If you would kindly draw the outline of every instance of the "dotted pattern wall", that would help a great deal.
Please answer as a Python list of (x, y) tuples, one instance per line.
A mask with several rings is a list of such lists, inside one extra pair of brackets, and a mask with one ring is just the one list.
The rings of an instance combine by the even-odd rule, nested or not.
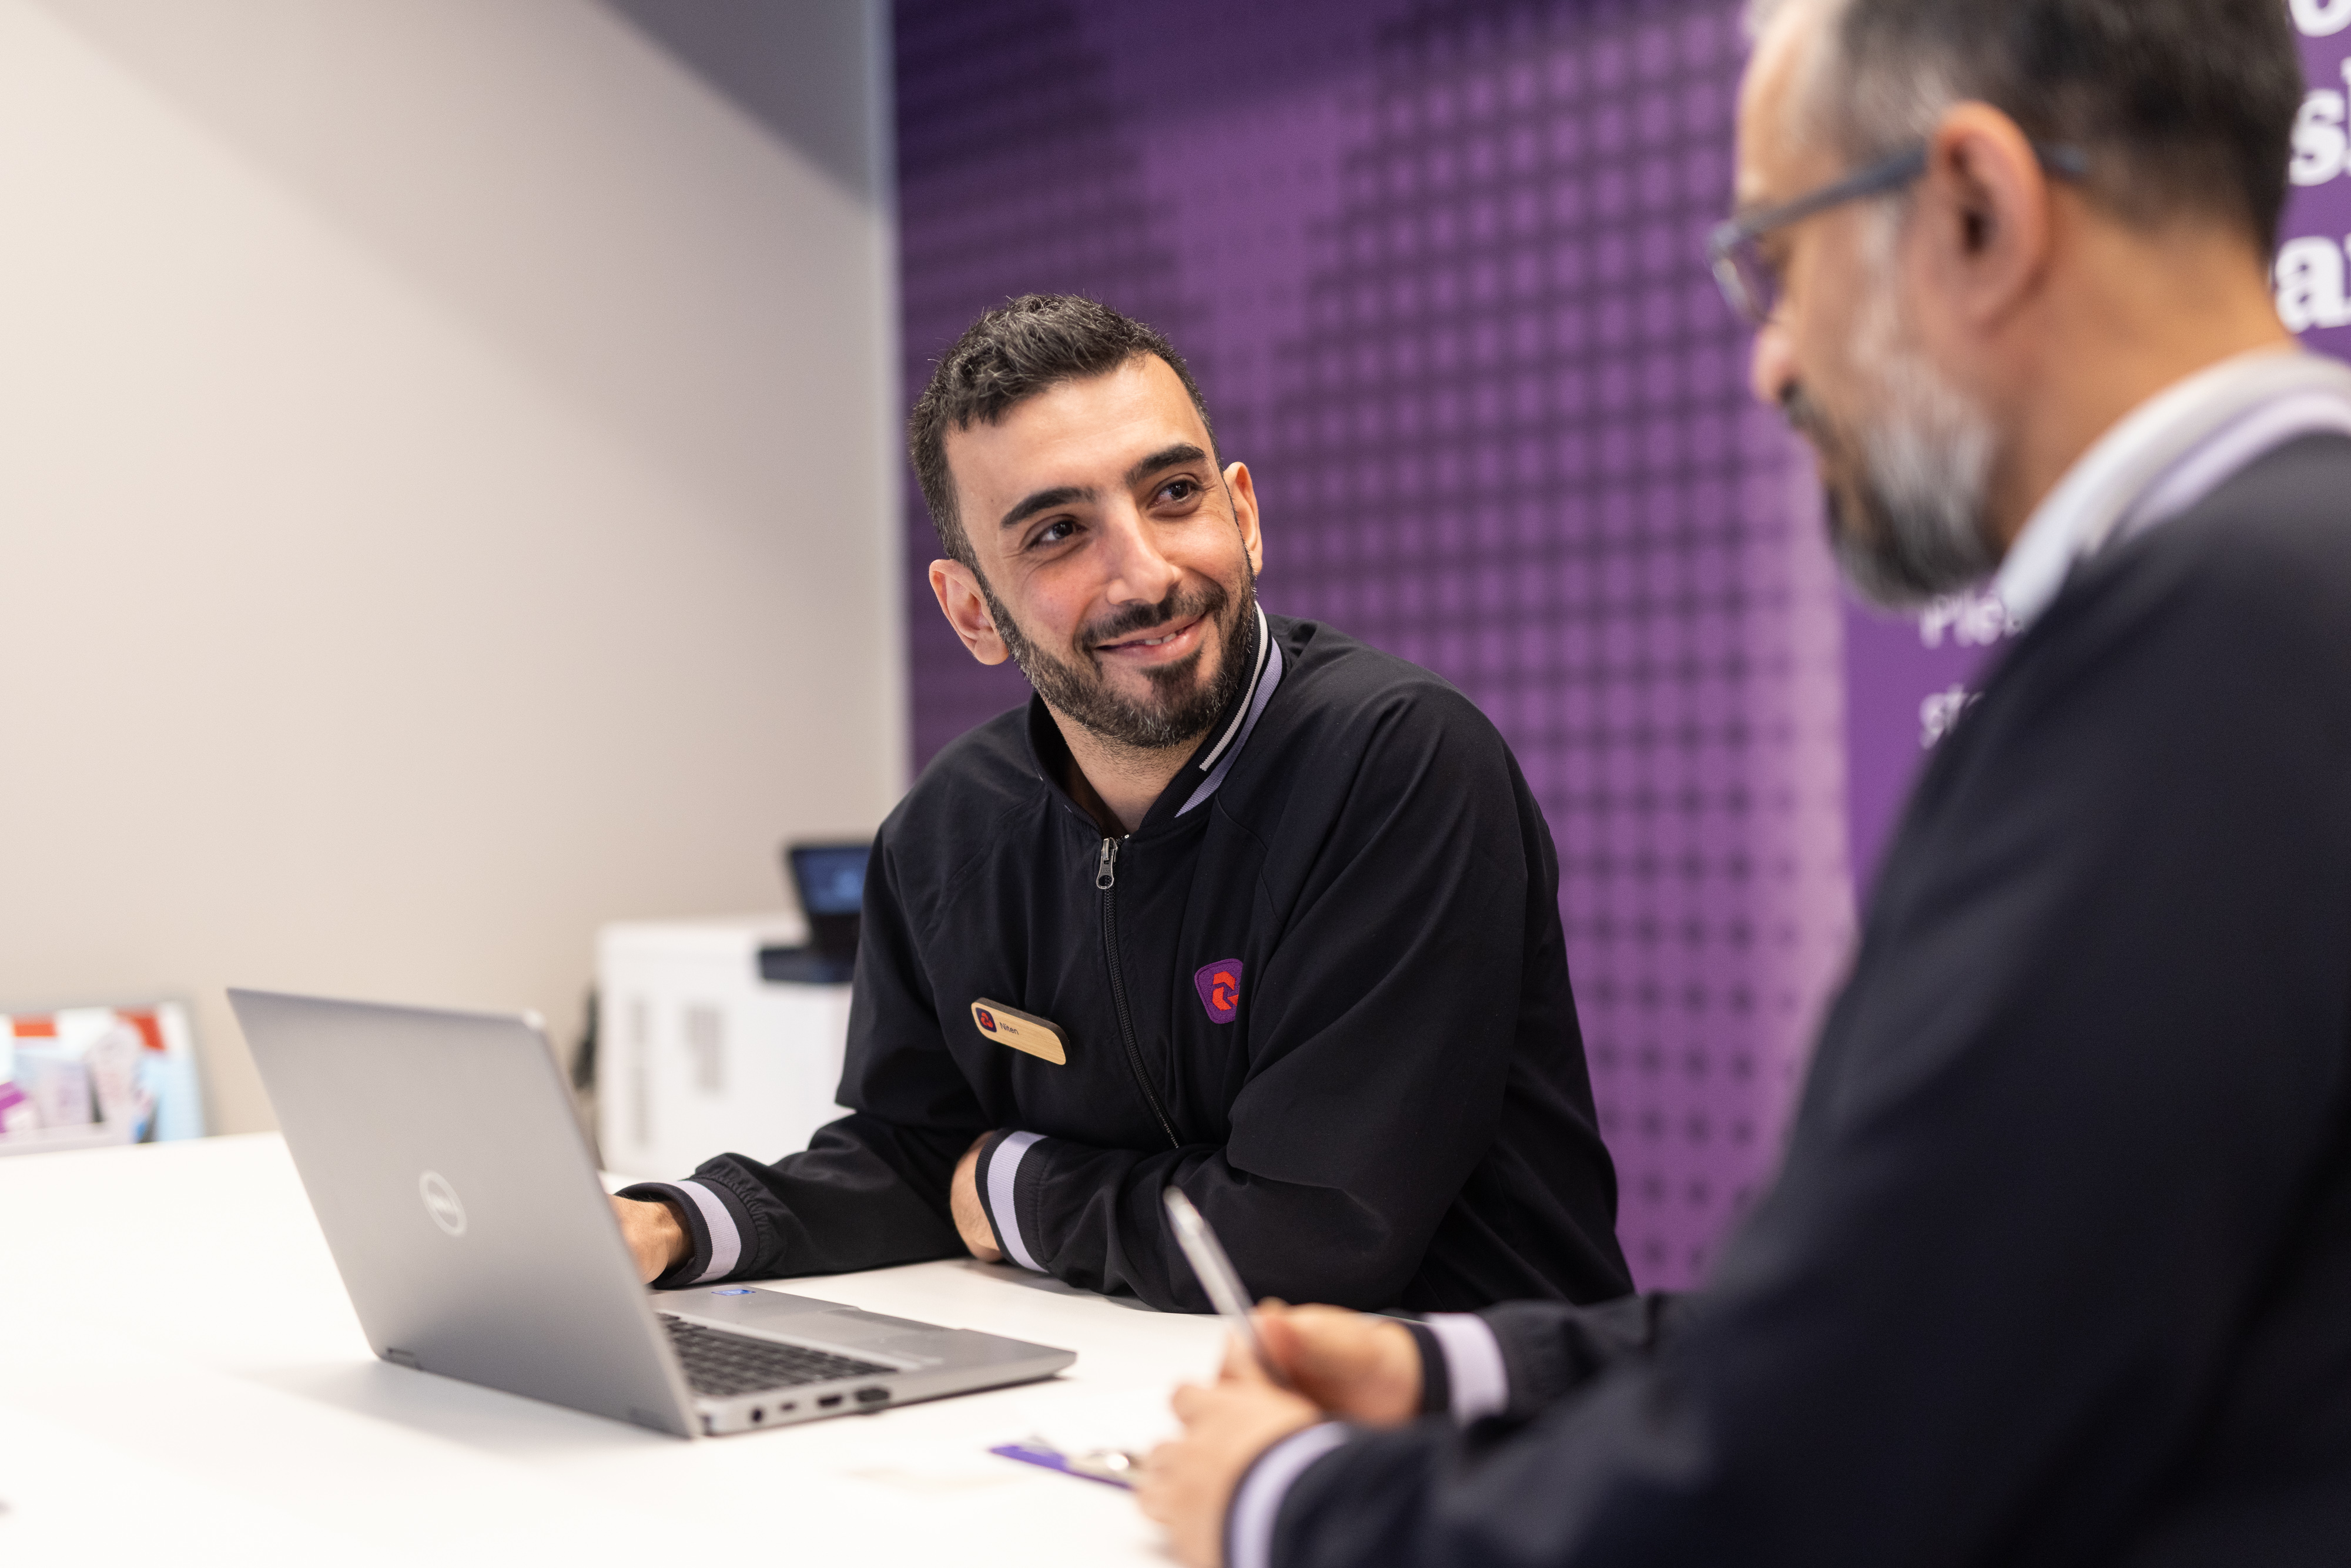
[[(1849, 944), (1837, 598), (1804, 463), (1743, 392), (1745, 340), (1701, 268), (1703, 235), (1728, 201), (1732, 101), (1744, 51), (1732, 0), (1470, 5), (1291, 0), (1279, 8), (1146, 0), (986, 6), (914, 0), (897, 12), (909, 389), (980, 308), (1024, 289), (1085, 290), (1165, 327), (1196, 364), (1228, 456), (1249, 461), (1266, 504), (1269, 606), (1330, 622), (1446, 674), (1508, 735), (1560, 842), (1562, 915), (1603, 1120), (1625, 1186), (1619, 1231), (1645, 1286), (1687, 1285), (1771, 1165), (1817, 1010)], [(909, 580), (916, 758), (1026, 694), (1017, 679), (976, 671)], [(1201, 82), (1171, 63), (1170, 37), (1210, 37), (1237, 68)], [(913, 562), (935, 553), (915, 503)]]

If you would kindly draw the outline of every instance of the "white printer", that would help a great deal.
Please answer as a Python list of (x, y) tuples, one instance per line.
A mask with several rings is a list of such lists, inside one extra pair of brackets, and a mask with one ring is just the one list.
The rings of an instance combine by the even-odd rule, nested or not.
[(866, 850), (866, 844), (792, 845), (785, 854), (808, 919), (788, 911), (696, 920), (611, 924), (598, 933), (597, 1133), (604, 1167), (631, 1176), (675, 1177), (718, 1153), (737, 1152), (765, 1161), (804, 1147), (816, 1128), (846, 1113), (833, 1102), (841, 1070)]

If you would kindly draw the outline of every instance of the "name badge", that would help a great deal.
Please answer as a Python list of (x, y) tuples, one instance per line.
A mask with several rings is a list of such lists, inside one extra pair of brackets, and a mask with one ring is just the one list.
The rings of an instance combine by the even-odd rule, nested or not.
[(1056, 1065), (1067, 1064), (1066, 1040), (1058, 1027), (1049, 1020), (1019, 1011), (995, 1001), (984, 998), (970, 1006), (974, 1023), (985, 1038)]

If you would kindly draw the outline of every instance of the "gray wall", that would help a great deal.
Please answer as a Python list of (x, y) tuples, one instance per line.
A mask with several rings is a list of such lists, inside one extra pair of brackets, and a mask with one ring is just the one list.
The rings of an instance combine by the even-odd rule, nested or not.
[(0, 1008), (176, 991), (196, 999), (215, 1128), (265, 1127), (269, 1114), (219, 990), (235, 983), (543, 1011), (570, 1039), (600, 921), (778, 904), (773, 845), (788, 834), (870, 830), (901, 786), (905, 728), (896, 596), (895, 345), (881, 0), (733, 9), (750, 43), (818, 73), (831, 95), (796, 122), (791, 93), (760, 105), (755, 78), (716, 84), (658, 38), (683, 25), (706, 57), (729, 58), (727, 8), (539, 0), (0, 0)]

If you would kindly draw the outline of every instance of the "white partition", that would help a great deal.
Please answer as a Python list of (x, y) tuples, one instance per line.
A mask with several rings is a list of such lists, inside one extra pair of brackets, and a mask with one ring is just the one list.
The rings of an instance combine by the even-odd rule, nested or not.
[[(899, 535), (892, 199), (739, 107), (623, 15), (589, 0), (0, 0), (0, 1009), (63, 996), (192, 996), (215, 1129), (262, 1128), (271, 1119), (220, 992), (225, 984), (543, 1013), (559, 1042), (576, 1038), (599, 925), (621, 915), (747, 907), (780, 895), (773, 848), (785, 838), (869, 833), (902, 787), (904, 719), (894, 559)], [(870, 98), (885, 79), (882, 0), (814, 0), (758, 11), (760, 47), (789, 45), (794, 17), (861, 6), (871, 26), (812, 29), (823, 69)]]

